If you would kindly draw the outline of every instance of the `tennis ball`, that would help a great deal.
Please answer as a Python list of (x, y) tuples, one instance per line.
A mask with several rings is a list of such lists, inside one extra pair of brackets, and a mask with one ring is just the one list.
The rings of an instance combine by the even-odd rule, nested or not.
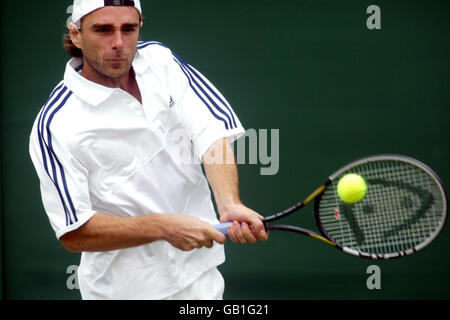
[(351, 203), (355, 203), (359, 201), (364, 198), (367, 189), (367, 185), (364, 179), (360, 175), (351, 173), (342, 177), (338, 183), (337, 188), (337, 192), (339, 196), (344, 202)]

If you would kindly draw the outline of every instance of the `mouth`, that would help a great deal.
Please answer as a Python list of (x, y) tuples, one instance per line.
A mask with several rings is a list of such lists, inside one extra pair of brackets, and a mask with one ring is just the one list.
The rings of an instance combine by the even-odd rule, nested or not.
[(112, 59), (107, 59), (107, 62), (111, 68), (116, 69), (122, 69), (127, 66), (129, 64), (127, 59), (121, 58), (110, 58)]
[(107, 61), (116, 62), (114, 63), (127, 61), (126, 59), (122, 58), (114, 58), (112, 59), (107, 59)]

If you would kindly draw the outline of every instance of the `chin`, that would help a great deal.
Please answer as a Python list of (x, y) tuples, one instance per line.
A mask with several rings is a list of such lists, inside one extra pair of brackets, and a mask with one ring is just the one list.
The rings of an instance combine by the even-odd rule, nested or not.
[(113, 68), (105, 72), (105, 75), (111, 78), (116, 79), (124, 76), (128, 74), (130, 70), (130, 67), (126, 67), (128, 68), (119, 68), (117, 69)]

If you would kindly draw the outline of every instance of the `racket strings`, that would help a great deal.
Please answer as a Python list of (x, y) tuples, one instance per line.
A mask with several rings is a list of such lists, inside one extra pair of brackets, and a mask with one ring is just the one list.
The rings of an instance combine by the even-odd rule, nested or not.
[(336, 191), (336, 183), (331, 184), (325, 191), (320, 201), (319, 214), (320, 221), (325, 232), (335, 241), (341, 245), (367, 253), (383, 255), (392, 253), (405, 252), (422, 243), (436, 231), (443, 219), (444, 204), (438, 184), (433, 177), (422, 169), (412, 164), (393, 160), (375, 161), (362, 164), (348, 170), (334, 180), (338, 181), (344, 175), (351, 172), (361, 175), (367, 181), (368, 187), (365, 197), (359, 202), (354, 204), (343, 203), (339, 198)]

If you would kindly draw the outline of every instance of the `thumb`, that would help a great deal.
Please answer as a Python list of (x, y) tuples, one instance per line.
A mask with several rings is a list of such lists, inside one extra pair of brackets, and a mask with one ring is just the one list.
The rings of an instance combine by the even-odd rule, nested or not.
[(211, 235), (211, 239), (220, 244), (224, 244), (226, 242), (227, 238), (223, 233), (212, 227), (213, 231)]

